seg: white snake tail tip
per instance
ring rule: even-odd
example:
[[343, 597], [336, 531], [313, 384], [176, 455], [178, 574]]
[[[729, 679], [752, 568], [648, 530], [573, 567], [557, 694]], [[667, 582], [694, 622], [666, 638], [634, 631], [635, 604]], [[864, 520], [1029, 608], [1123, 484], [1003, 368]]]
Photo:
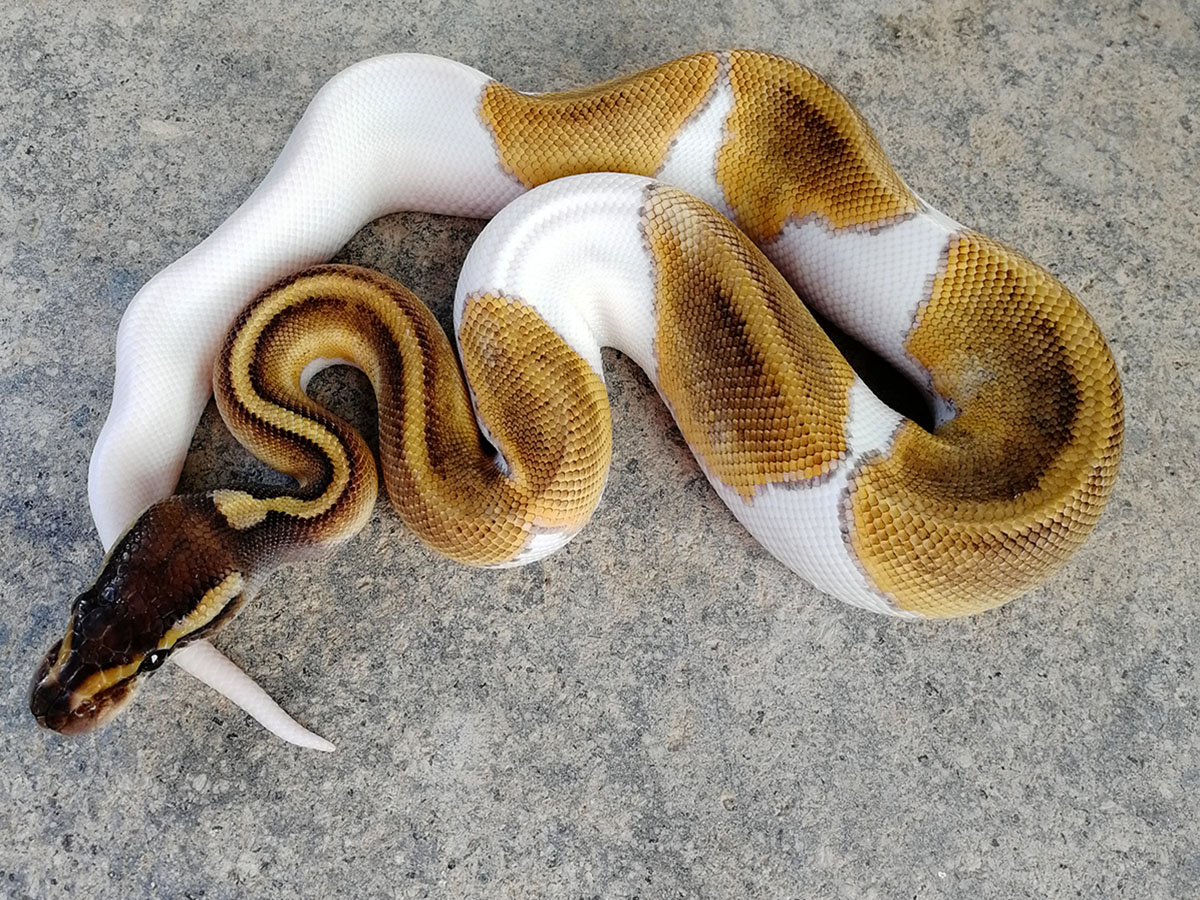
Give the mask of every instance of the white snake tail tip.
[[333, 753], [335, 745], [305, 728], [288, 715], [255, 681], [207, 641], [198, 640], [176, 651], [171, 657], [181, 668], [233, 702], [275, 735], [285, 741], [300, 747]]

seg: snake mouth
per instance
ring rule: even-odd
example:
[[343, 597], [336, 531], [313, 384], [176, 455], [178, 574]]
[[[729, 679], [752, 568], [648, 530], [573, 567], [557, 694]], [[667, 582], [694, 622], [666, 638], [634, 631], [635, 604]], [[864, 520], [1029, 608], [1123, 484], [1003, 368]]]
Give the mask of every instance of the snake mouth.
[[62, 641], [58, 641], [47, 653], [36, 671], [30, 688], [29, 709], [40, 726], [64, 734], [77, 734], [89, 731], [107, 722], [130, 698], [135, 688], [136, 678], [128, 678], [85, 698], [61, 681], [59, 671], [53, 671]]

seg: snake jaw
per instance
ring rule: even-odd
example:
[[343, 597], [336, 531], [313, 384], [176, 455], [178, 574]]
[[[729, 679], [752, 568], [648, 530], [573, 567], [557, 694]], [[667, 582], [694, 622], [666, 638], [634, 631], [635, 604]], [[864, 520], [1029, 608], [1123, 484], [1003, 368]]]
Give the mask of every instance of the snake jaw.
[[31, 711], [40, 725], [55, 730], [59, 730], [53, 723], [61, 721], [61, 711], [67, 700], [67, 692], [56, 677], [51, 678], [51, 670], [64, 642], [60, 639], [47, 651], [34, 674], [30, 688], [29, 703]]
[[31, 696], [30, 707], [39, 725], [62, 734], [81, 734], [97, 728], [106, 723], [131, 699], [136, 687], [136, 679], [130, 679], [89, 698], [81, 699], [60, 685], [49, 683], [35, 685]]
[[97, 691], [86, 695], [72, 685], [80, 681], [82, 675], [85, 685], [87, 680], [77, 655], [70, 652], [64, 662], [59, 660], [63, 641], [59, 640], [50, 648], [36, 671], [31, 685], [29, 703], [31, 712], [40, 726], [64, 734], [77, 734], [89, 731], [109, 721], [132, 697], [138, 681], [137, 672]]

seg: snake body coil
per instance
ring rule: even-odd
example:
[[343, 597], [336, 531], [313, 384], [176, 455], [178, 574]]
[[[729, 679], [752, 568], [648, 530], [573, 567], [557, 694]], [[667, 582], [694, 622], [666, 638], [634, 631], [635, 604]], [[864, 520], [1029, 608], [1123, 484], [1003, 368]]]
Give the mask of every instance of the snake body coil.
[[[424, 56], [383, 57], [349, 69], [320, 92], [262, 186], [214, 235], [143, 288], [122, 321], [114, 404], [92, 461], [92, 514], [111, 552], [96, 585], [76, 600], [64, 638], [49, 651], [35, 679], [31, 705], [40, 722], [61, 731], [82, 730], [109, 716], [170, 652], [221, 627], [273, 566], [319, 553], [361, 529], [377, 494], [375, 461], [360, 436], [305, 395], [308, 376], [333, 360], [365, 370], [378, 396], [383, 483], [395, 508], [421, 540], [452, 558], [481, 565], [523, 564], [557, 549], [583, 527], [601, 497], [612, 445], [599, 348], [616, 346], [648, 372], [717, 493], [767, 550], [825, 591], [869, 610], [910, 617], [958, 615], [998, 605], [1040, 583], [1080, 545], [1096, 521], [1114, 482], [1123, 432], [1120, 381], [1103, 337], [1075, 297], [1040, 266], [930, 209], [899, 179], [860, 115], [841, 95], [799, 64], [760, 53], [701, 54], [580, 92], [526, 96], [457, 64]], [[367, 220], [397, 208], [494, 216], [470, 253], [459, 282], [454, 312], [462, 367], [426, 306], [384, 276], [344, 266], [294, 271], [327, 257]], [[231, 490], [167, 499], [211, 384], [228, 427], [259, 457], [295, 478], [299, 489], [283, 494]], [[822, 331], [794, 292], [927, 391], [936, 423], [930, 432], [879, 402]]]

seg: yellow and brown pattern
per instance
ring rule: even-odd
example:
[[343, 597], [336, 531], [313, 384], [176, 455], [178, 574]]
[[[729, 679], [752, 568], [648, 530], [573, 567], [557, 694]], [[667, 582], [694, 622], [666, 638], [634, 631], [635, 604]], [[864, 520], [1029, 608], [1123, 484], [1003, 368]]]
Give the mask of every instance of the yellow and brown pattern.
[[[506, 473], [483, 446], [469, 404], [424, 402], [418, 411], [416, 395], [398, 417], [385, 413], [381, 397], [380, 442], [387, 487], [392, 503], [412, 530], [433, 550], [463, 562], [488, 565], [513, 561], [535, 532], [557, 530], [572, 533], [584, 524], [598, 502], [611, 456], [611, 429], [607, 398], [601, 378], [529, 306], [510, 298], [484, 295], [468, 299], [458, 335], [466, 374], [474, 383], [479, 412], [491, 423], [491, 435], [503, 453]], [[422, 390], [430, 396], [447, 390], [436, 375]], [[453, 375], [466, 396], [457, 368]]]
[[566, 175], [610, 171], [652, 176], [662, 164], [682, 125], [701, 107], [717, 78], [720, 65], [718, 54], [704, 53], [679, 59], [630, 76], [580, 90], [528, 95], [496, 82], [488, 85], [482, 97], [481, 116], [492, 131], [503, 167], [529, 188]]
[[874, 134], [858, 111], [835, 89], [805, 67], [784, 58], [752, 51], [732, 51], [728, 70], [735, 104], [726, 124], [728, 135], [717, 156], [717, 180], [740, 227], [758, 244], [775, 237], [788, 219], [819, 215], [837, 228], [880, 225], [917, 210], [918, 201], [888, 162]]
[[292, 539], [312, 543], [348, 537], [361, 527], [376, 494], [370, 454], [356, 433], [308, 399], [301, 387], [301, 373], [314, 358], [340, 359], [359, 365], [375, 387], [380, 417], [380, 450], [385, 485], [394, 506], [417, 536], [440, 553], [462, 562], [490, 565], [514, 560], [536, 530], [577, 530], [586, 520], [599, 499], [612, 448], [607, 399], [601, 379], [531, 308], [514, 299], [485, 295], [468, 300], [460, 333], [465, 371], [478, 373], [476, 403], [491, 422], [509, 471], [503, 473], [481, 440], [463, 378], [448, 340], [426, 306], [400, 285], [375, 273], [347, 267], [324, 267], [274, 289], [252, 307], [232, 333], [218, 367], [217, 394], [222, 414], [240, 440], [264, 461], [298, 478], [301, 493], [257, 499], [240, 492], [217, 492], [216, 503], [232, 527], [252, 528], [274, 510], [294, 521]]
[[902, 608], [930, 616], [957, 615], [999, 605], [1045, 580], [1084, 540], [1098, 519], [1115, 480], [1123, 434], [1122, 396], [1117, 370], [1103, 336], [1076, 298], [1050, 274], [1015, 252], [974, 233], [952, 240], [945, 265], [906, 342], [907, 351], [933, 375], [933, 389], [953, 403], [958, 415], [931, 435], [911, 421], [902, 426], [889, 455], [867, 462], [852, 480], [846, 511], [854, 553], [873, 582]]
[[749, 500], [758, 487], [771, 483], [808, 480], [827, 474], [845, 456], [845, 428], [854, 373], [781, 275], [743, 234], [702, 202], [674, 188], [656, 187], [649, 192], [641, 219], [654, 264], [657, 327], [655, 341], [659, 387], [668, 400], [683, 436], [711, 474]]
[[[264, 462], [296, 479], [299, 492], [255, 499], [242, 492], [218, 491], [213, 502], [231, 526], [241, 531], [258, 526], [271, 512], [294, 521], [295, 529], [312, 531], [306, 536], [312, 543], [330, 539], [344, 529], [357, 532], [372, 509], [377, 491], [377, 479], [372, 453], [355, 430], [308, 398], [300, 384], [302, 368], [314, 358], [340, 358], [355, 362], [369, 372], [375, 360], [374, 348], [354, 327], [364, 325], [370, 305], [380, 291], [364, 279], [340, 278], [332, 271], [317, 271], [304, 278], [290, 279], [256, 299], [239, 318], [227, 338], [214, 370], [214, 395], [217, 406], [236, 438]], [[344, 305], [336, 298], [339, 287], [347, 296]]]
[[159, 665], [172, 650], [219, 628], [276, 565], [321, 554], [361, 530], [377, 496], [377, 476], [372, 453], [354, 429], [307, 397], [301, 381], [313, 360], [342, 360], [363, 368], [377, 392], [383, 477], [394, 505], [416, 535], [442, 554], [469, 564], [512, 562], [539, 532], [573, 533], [588, 520], [604, 486], [612, 444], [607, 396], [601, 378], [533, 309], [515, 299], [487, 294], [468, 300], [460, 334], [466, 372], [477, 376], [476, 401], [504, 455], [504, 472], [480, 435], [462, 374], [448, 339], [429, 310], [406, 289], [382, 275], [353, 267], [327, 266], [311, 269], [270, 288], [243, 312], [229, 333], [214, 370], [214, 391], [221, 414], [236, 437], [260, 459], [297, 479], [297, 490], [275, 494], [224, 489], [205, 495], [176, 495], [152, 506], [114, 547], [95, 585], [77, 599], [64, 638], [47, 653], [36, 675], [30, 708], [42, 723], [62, 732], [98, 725], [130, 697], [140, 675]]

